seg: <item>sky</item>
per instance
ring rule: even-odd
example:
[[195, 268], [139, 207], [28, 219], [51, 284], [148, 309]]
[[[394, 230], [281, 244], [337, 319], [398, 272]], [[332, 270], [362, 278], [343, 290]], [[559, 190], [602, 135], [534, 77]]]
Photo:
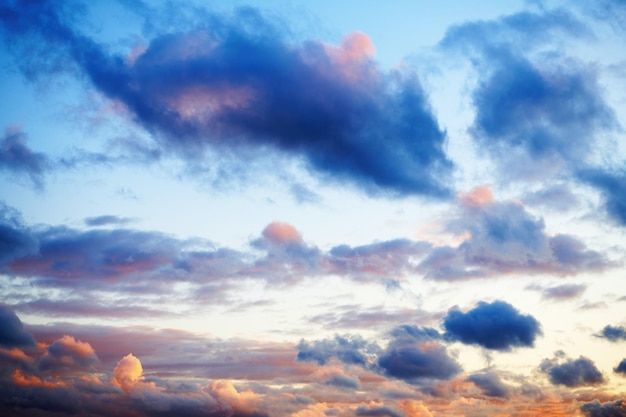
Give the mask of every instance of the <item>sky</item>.
[[626, 48], [626, 3], [620, 0], [546, 1], [267, 1], [0, 0], [0, 414], [20, 417], [109, 416], [313, 417], [554, 416], [603, 417], [626, 416], [626, 290], [623, 284], [626, 255]]

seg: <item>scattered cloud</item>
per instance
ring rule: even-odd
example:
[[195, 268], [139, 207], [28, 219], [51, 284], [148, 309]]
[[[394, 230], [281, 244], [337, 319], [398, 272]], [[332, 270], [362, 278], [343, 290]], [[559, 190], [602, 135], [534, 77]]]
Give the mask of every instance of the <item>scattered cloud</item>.
[[488, 349], [504, 351], [509, 351], [518, 347], [533, 347], [536, 337], [542, 334], [540, 324], [533, 316], [522, 314], [510, 304], [502, 301], [495, 301], [491, 303], [480, 302], [472, 309], [465, 313], [458, 309], [451, 309], [443, 320], [445, 335], [448, 339], [468, 344], [478, 345]]
[[582, 356], [577, 359], [563, 358], [563, 355], [559, 353], [552, 359], [544, 359], [540, 367], [541, 371], [548, 375], [551, 383], [555, 385], [563, 385], [567, 387], [592, 386], [606, 382], [602, 373], [598, 370], [593, 361], [587, 358]]

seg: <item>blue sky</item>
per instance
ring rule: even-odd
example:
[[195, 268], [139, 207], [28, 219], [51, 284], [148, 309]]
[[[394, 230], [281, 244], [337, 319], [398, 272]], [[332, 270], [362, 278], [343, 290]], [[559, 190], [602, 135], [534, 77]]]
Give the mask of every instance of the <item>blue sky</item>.
[[0, 84], [5, 98], [0, 105], [0, 364], [0, 412], [18, 416], [112, 415], [307, 416], [624, 416], [626, 319], [626, 294], [622, 290], [626, 221], [623, 127], [626, 120], [626, 52], [621, 46], [626, 29], [626, 6], [622, 1], [432, 2], [163, 2], [74, 0], [57, 2], [0, 1]]

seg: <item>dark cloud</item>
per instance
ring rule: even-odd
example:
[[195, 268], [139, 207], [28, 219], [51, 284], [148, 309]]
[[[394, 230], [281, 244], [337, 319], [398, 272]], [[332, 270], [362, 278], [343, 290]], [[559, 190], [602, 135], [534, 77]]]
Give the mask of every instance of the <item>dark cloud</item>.
[[50, 167], [50, 162], [44, 154], [32, 151], [25, 142], [26, 137], [24, 133], [7, 128], [5, 132], [4, 137], [0, 138], [0, 169], [8, 172], [16, 176], [24, 176], [28, 177], [36, 188], [42, 189], [44, 184], [44, 177], [47, 171]]
[[495, 301], [491, 303], [480, 302], [471, 310], [465, 313], [457, 309], [450, 310], [443, 321], [445, 336], [451, 340], [469, 344], [478, 345], [488, 349], [507, 351], [517, 347], [533, 347], [535, 338], [542, 334], [539, 322], [530, 315], [524, 315], [508, 303], [501, 301]]
[[390, 376], [412, 382], [417, 382], [421, 380], [437, 379], [444, 380], [450, 379], [461, 371], [461, 367], [448, 353], [446, 348], [442, 344], [435, 342], [424, 342], [426, 343], [404, 344], [397, 345], [393, 344], [389, 347], [379, 356], [378, 365]]
[[6, 305], [0, 303], [0, 346], [9, 348], [18, 347], [35, 347], [35, 340], [31, 334], [24, 330], [23, 324], [11, 308]]
[[71, 336], [65, 335], [48, 346], [44, 355], [40, 358], [39, 367], [42, 371], [82, 371], [95, 370], [99, 360], [95, 352], [89, 343], [80, 341]]
[[125, 217], [121, 217], [113, 215], [101, 215], [103, 216], [92, 217], [86, 218], [84, 221], [87, 226], [93, 226], [100, 227], [98, 226], [120, 225], [124, 225], [129, 223], [133, 221], [133, 220]]
[[560, 359], [562, 355], [558, 355], [552, 359], [545, 359], [541, 364], [540, 369], [549, 376], [550, 382], [555, 385], [563, 385], [569, 387], [574, 387], [603, 384], [605, 381], [604, 377], [591, 360], [582, 356], [577, 359], [567, 359], [561, 363]]
[[302, 361], [313, 361], [322, 365], [327, 363], [334, 358], [346, 364], [352, 364], [365, 365], [369, 363], [369, 357], [378, 352], [379, 348], [376, 344], [368, 342], [359, 336], [353, 336], [347, 335], [343, 336], [337, 335], [332, 339], [326, 339], [309, 342], [301, 340], [297, 347], [298, 352], [297, 356], [297, 360]]
[[493, 372], [484, 372], [470, 375], [467, 379], [468, 381], [472, 382], [482, 390], [484, 394], [493, 397], [505, 398], [509, 396], [510, 392], [510, 388], [502, 382], [497, 374]]
[[22, 222], [19, 212], [0, 201], [0, 268], [14, 260], [37, 252], [38, 248], [38, 242], [36, 238], [26, 226]]
[[422, 381], [434, 379], [441, 380], [447, 380], [461, 372], [461, 367], [455, 359], [450, 356], [445, 346], [438, 341], [441, 337], [435, 329], [419, 327], [410, 325], [396, 327], [392, 332], [393, 339], [389, 343], [385, 350], [378, 356], [378, 364], [387, 375], [408, 381], [418, 383]]
[[613, 369], [615, 373], [623, 374], [626, 375], [626, 359], [623, 359], [618, 365], [618, 366]]
[[603, 328], [598, 337], [604, 338], [612, 342], [626, 341], [626, 327], [622, 326], [614, 326], [608, 325]]
[[372, 407], [364, 406], [359, 406], [355, 411], [356, 416], [363, 416], [386, 417], [404, 417], [405, 413], [395, 408], [388, 406], [376, 406]]
[[[43, 2], [26, 6], [22, 4], [4, 6], [2, 16], [5, 41], [13, 45], [11, 51], [27, 75], [45, 71], [65, 60], [70, 63], [65, 65], [83, 73], [97, 89], [111, 99], [122, 103], [146, 129], [160, 137], [163, 145], [191, 159], [197, 159], [198, 150], [208, 147], [225, 151], [236, 149], [274, 150], [303, 157], [313, 169], [323, 175], [356, 183], [369, 191], [388, 191], [395, 194], [419, 194], [436, 197], [450, 196], [447, 184], [453, 165], [444, 152], [446, 134], [438, 125], [415, 74], [408, 72], [382, 73], [372, 59], [373, 47], [367, 36], [357, 33], [349, 35], [339, 47], [315, 41], [288, 44], [280, 27], [272, 24], [258, 12], [250, 8], [241, 9], [231, 18], [205, 15], [206, 22], [189, 31], [156, 36], [140, 55], [131, 58], [111, 54], [102, 46], [78, 31], [72, 21], [78, 11], [65, 4], [58, 8]], [[33, 39], [40, 42], [45, 53], [23, 57]]]
[[626, 417], [626, 403], [622, 400], [618, 400], [611, 402], [600, 403], [597, 399], [593, 401], [588, 403], [583, 404], [580, 408], [583, 413], [588, 417]]
[[583, 170], [578, 173], [578, 177], [581, 181], [594, 187], [599, 191], [603, 199], [604, 208], [609, 216], [609, 217], [622, 226], [626, 226], [626, 173], [622, 172], [611, 172], [600, 170]]

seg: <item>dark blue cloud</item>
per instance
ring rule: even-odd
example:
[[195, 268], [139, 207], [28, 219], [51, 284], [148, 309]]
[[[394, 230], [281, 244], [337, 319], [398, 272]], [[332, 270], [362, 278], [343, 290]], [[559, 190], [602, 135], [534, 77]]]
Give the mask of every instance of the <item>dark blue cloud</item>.
[[379, 357], [378, 364], [384, 371], [387, 375], [412, 382], [421, 380], [434, 379], [447, 380], [458, 374], [461, 370], [460, 365], [449, 355], [445, 346], [434, 342], [427, 343], [401, 344], [397, 346], [393, 344], [386, 349]]
[[555, 385], [563, 385], [569, 387], [574, 387], [592, 385], [597, 385], [605, 382], [604, 377], [591, 360], [582, 356], [576, 360], [568, 359], [564, 362], [560, 363], [559, 357], [563, 355], [558, 355], [553, 359], [545, 359], [541, 364], [540, 369], [549, 376], [550, 381]]
[[495, 301], [491, 303], [479, 302], [476, 307], [466, 313], [456, 309], [450, 310], [444, 320], [445, 336], [451, 340], [469, 344], [478, 345], [488, 349], [507, 351], [517, 347], [532, 347], [537, 336], [541, 334], [540, 324], [535, 318], [529, 315], [524, 315], [508, 303], [501, 301]]
[[597, 170], [582, 170], [578, 172], [578, 177], [582, 182], [592, 186], [598, 190], [602, 196], [605, 210], [610, 217], [621, 226], [626, 226], [626, 172], [612, 172], [595, 169]]
[[583, 404], [579, 409], [588, 417], [626, 417], [626, 403], [622, 400], [618, 400], [611, 402], [600, 403], [597, 399], [593, 401], [588, 403]]
[[185, 33], [173, 33], [155, 37], [145, 51], [131, 62], [125, 57], [108, 53], [106, 48], [77, 31], [70, 16], [77, 11], [64, 4], [60, 6], [42, 2], [38, 4], [5, 6], [1, 14], [5, 40], [18, 46], [11, 48], [19, 61], [27, 48], [18, 49], [35, 38], [51, 51], [31, 59], [26, 66], [33, 73], [40, 67], [47, 69], [62, 56], [87, 77], [96, 88], [111, 99], [123, 103], [146, 129], [160, 138], [163, 146], [175, 150], [189, 159], [198, 159], [199, 150], [209, 147], [227, 152], [250, 148], [263, 151], [269, 148], [304, 158], [313, 170], [326, 177], [355, 183], [371, 192], [390, 192], [398, 195], [419, 194], [437, 197], [450, 196], [447, 184], [453, 165], [444, 152], [446, 134], [438, 125], [415, 73], [382, 73], [368, 53], [373, 49], [364, 34], [352, 34], [338, 48], [312, 40], [298, 44], [288, 43], [278, 25], [274, 26], [254, 9], [240, 9], [233, 18], [206, 16], [206, 22]]
[[356, 416], [384, 417], [404, 417], [405, 413], [399, 410], [389, 406], [379, 406], [369, 407], [364, 405], [357, 407], [355, 412]]
[[337, 335], [332, 339], [326, 339], [309, 342], [301, 340], [297, 347], [298, 351], [297, 360], [302, 361], [313, 361], [322, 365], [327, 363], [334, 358], [344, 363], [349, 364], [367, 365], [369, 356], [376, 353], [380, 350], [378, 346], [365, 340], [359, 336], [344, 335], [344, 336]]
[[618, 365], [618, 366], [614, 368], [614, 372], [626, 375], [626, 359], [623, 359]]
[[509, 396], [509, 387], [502, 382], [497, 374], [492, 372], [484, 372], [470, 375], [467, 380], [477, 385], [483, 392], [486, 395], [494, 397], [505, 398]]
[[622, 326], [614, 326], [608, 325], [603, 328], [598, 337], [604, 338], [612, 342], [626, 341], [626, 327]]
[[20, 347], [35, 347], [35, 340], [31, 334], [24, 330], [23, 324], [11, 308], [4, 304], [0, 304], [0, 346], [7, 348]]
[[25, 141], [25, 135], [19, 131], [11, 131], [7, 128], [4, 137], [0, 138], [0, 170], [4, 170], [17, 177], [22, 176], [28, 177], [36, 188], [42, 189], [44, 184], [44, 177], [47, 171], [50, 167], [50, 162], [44, 154], [35, 152], [29, 148]]
[[421, 381], [433, 379], [446, 380], [456, 375], [461, 371], [461, 367], [455, 359], [450, 356], [445, 346], [439, 342], [441, 335], [435, 329], [410, 325], [403, 325], [395, 328], [391, 333], [393, 338], [385, 349], [378, 357], [378, 365], [387, 375], [408, 381], [417, 383]]
[[19, 212], [0, 201], [0, 268], [12, 261], [21, 257], [37, 253], [38, 249], [38, 241], [31, 231], [23, 224]]
[[482, 82], [473, 94], [473, 100], [476, 110], [476, 118], [472, 130], [480, 147], [500, 156], [512, 150], [520, 150], [532, 160], [555, 159], [577, 166], [589, 154], [597, 132], [613, 128], [616, 124], [613, 113], [604, 101], [594, 73], [584, 65], [571, 62], [553, 66], [540, 66], [522, 57], [503, 55], [499, 56], [495, 71]]

